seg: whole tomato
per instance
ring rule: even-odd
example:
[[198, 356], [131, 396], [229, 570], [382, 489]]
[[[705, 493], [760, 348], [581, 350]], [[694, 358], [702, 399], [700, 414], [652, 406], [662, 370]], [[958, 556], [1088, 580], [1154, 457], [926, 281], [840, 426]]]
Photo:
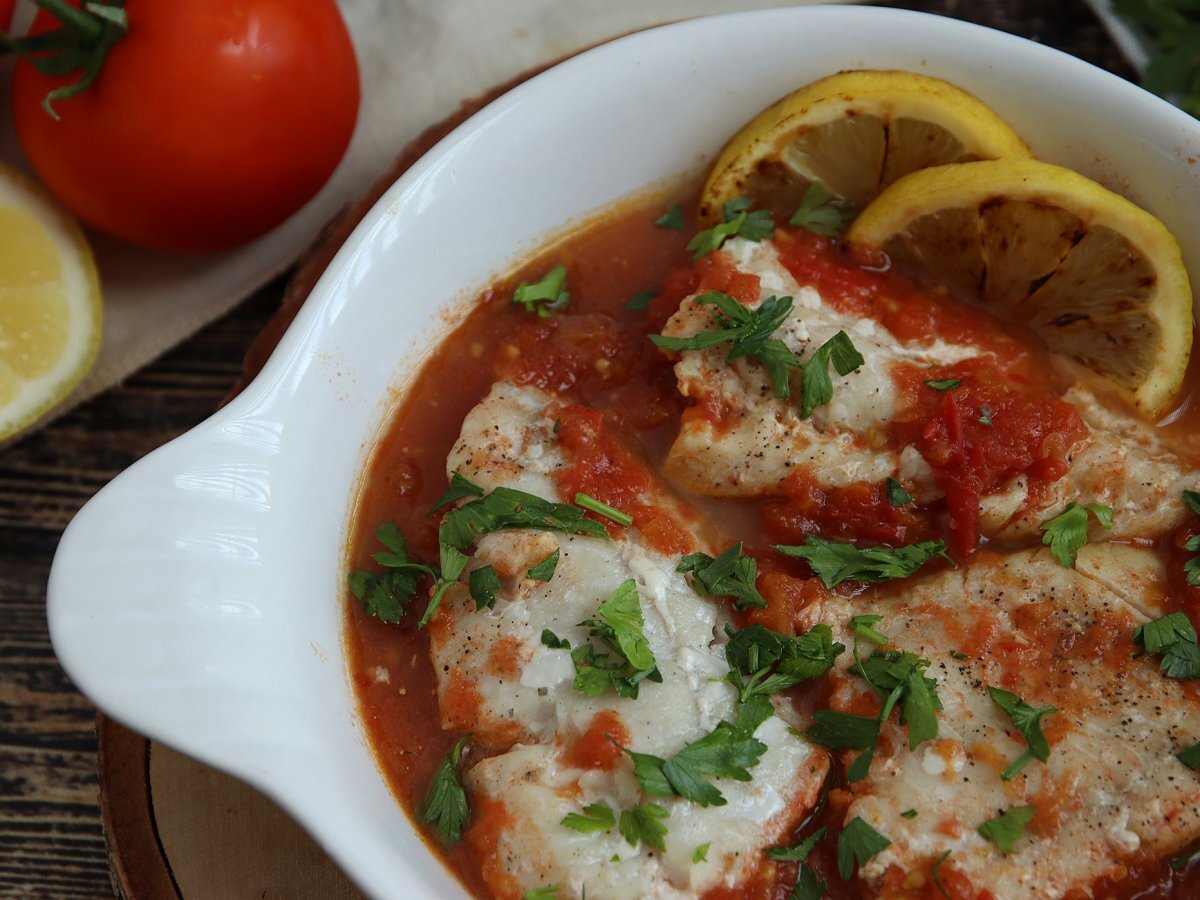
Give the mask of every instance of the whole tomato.
[[[302, 206], [329, 179], [351, 139], [359, 104], [359, 77], [351, 41], [334, 0], [126, 0], [128, 33], [112, 47], [94, 83], [80, 94], [54, 102], [57, 122], [41, 105], [48, 92], [78, 80], [79, 75], [45, 76], [23, 59], [14, 70], [12, 102], [16, 134], [31, 165], [49, 189], [82, 220], [100, 230], [142, 247], [175, 252], [209, 252], [237, 246], [270, 230]], [[37, 14], [31, 34], [43, 32], [58, 24], [44, 9]]]

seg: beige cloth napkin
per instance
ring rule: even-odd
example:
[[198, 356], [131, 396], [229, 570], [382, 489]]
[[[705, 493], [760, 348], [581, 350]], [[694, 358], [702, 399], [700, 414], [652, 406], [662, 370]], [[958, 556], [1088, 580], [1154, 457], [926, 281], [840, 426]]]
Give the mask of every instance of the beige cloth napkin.
[[[533, 67], [617, 35], [656, 24], [705, 14], [784, 5], [776, 0], [339, 0], [357, 50], [362, 83], [362, 101], [357, 127], [346, 157], [322, 192], [281, 227], [251, 245], [220, 255], [200, 257], [171, 256], [140, 250], [97, 235], [91, 235], [100, 270], [105, 304], [105, 332], [99, 359], [86, 379], [56, 414], [117, 383], [220, 316], [293, 263], [331, 217], [381, 175], [401, 148], [426, 127], [451, 113], [462, 100]], [[8, 119], [0, 102], [0, 161], [26, 169]], [[15, 19], [18, 32], [32, 17], [32, 5], [22, 0]], [[7, 98], [11, 62], [0, 68], [0, 97]]]

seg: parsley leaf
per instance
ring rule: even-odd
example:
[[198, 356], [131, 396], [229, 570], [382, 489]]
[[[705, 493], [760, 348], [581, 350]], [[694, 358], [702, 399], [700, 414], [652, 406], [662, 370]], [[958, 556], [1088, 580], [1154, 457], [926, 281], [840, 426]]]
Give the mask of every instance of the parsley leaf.
[[656, 291], [652, 290], [643, 290], [633, 295], [625, 305], [625, 310], [630, 311], [643, 311], [648, 309], [650, 301], [656, 296]]
[[1012, 853], [1017, 840], [1023, 835], [1025, 828], [1035, 815], [1035, 806], [1029, 805], [1012, 807], [999, 816], [985, 822], [978, 827], [978, 833], [987, 840], [997, 845], [1003, 854]]
[[1178, 752], [1176, 756], [1183, 764], [1194, 771], [1200, 770], [1200, 741], [1187, 748]]
[[602, 652], [590, 643], [584, 643], [572, 650], [568, 641], [545, 629], [541, 637], [542, 643], [550, 648], [570, 651], [576, 672], [573, 687], [584, 696], [599, 696], [611, 687], [620, 696], [632, 699], [638, 698], [640, 681], [662, 682], [662, 678], [644, 635], [644, 622], [634, 580], [630, 579], [620, 585], [610, 598], [599, 606], [597, 619], [589, 619], [579, 624], [589, 628], [590, 637], [598, 639], [608, 652]]
[[885, 617], [876, 613], [872, 615], [860, 615], [852, 616], [850, 620], [850, 627], [855, 636], [861, 638], [879, 646], [887, 645], [888, 637], [872, 627]]
[[1182, 493], [1184, 502], [1196, 515], [1200, 515], [1200, 492], [1185, 490]]
[[457, 843], [467, 822], [469, 812], [466, 794], [457, 776], [457, 769], [464, 747], [470, 738], [470, 734], [461, 736], [452, 749], [441, 761], [435, 771], [420, 811], [422, 821], [431, 826], [440, 840], [447, 844]]
[[825, 185], [818, 181], [813, 181], [806, 190], [797, 208], [789, 220], [789, 224], [806, 229], [816, 234], [831, 237], [838, 237], [855, 214], [846, 201], [833, 199], [834, 195]]
[[929, 560], [939, 557], [947, 559], [946, 544], [941, 541], [927, 541], [895, 548], [879, 547], [859, 548], [849, 543], [834, 542], [814, 535], [807, 535], [803, 546], [772, 545], [774, 549], [788, 556], [805, 559], [827, 588], [831, 588], [844, 581], [851, 580], [876, 583], [910, 576]]
[[730, 670], [729, 679], [739, 691], [739, 703], [746, 704], [756, 697], [765, 697], [825, 674], [833, 665], [836, 658], [845, 648], [843, 644], [833, 642], [829, 625], [819, 624], [803, 635], [788, 637], [756, 623], [731, 635], [725, 651]]
[[802, 862], [806, 859], [826, 832], [826, 827], [822, 826], [798, 843], [789, 846], [769, 848], [766, 852], [767, 858], [779, 861], [787, 861]]
[[1064, 567], [1073, 568], [1080, 548], [1086, 543], [1088, 516], [1089, 511], [1104, 529], [1112, 529], [1113, 515], [1111, 508], [1100, 504], [1091, 504], [1081, 505], [1073, 500], [1060, 514], [1042, 524], [1039, 528], [1044, 532], [1042, 543], [1051, 547], [1051, 552]]
[[682, 231], [683, 227], [683, 209], [681, 204], [676, 203], [662, 214], [653, 224], [657, 227], [675, 231]]
[[553, 900], [559, 896], [560, 890], [560, 885], [556, 884], [532, 889], [523, 893], [523, 900]]
[[661, 852], [665, 850], [664, 839], [669, 830], [659, 820], [667, 818], [669, 814], [664, 808], [654, 804], [643, 804], [633, 809], [621, 811], [618, 828], [621, 834], [631, 846], [636, 847], [639, 841]]
[[565, 309], [569, 303], [570, 295], [565, 287], [566, 267], [560, 264], [554, 268], [536, 283], [522, 282], [513, 294], [512, 302], [523, 306], [527, 313], [536, 313], [539, 317], [548, 318], [552, 311], [559, 311]]
[[903, 487], [899, 481], [889, 477], [886, 480], [886, 494], [889, 505], [893, 507], [898, 507], [913, 502], [914, 498]]
[[1140, 645], [1151, 655], [1161, 655], [1160, 669], [1167, 677], [1179, 679], [1200, 679], [1200, 649], [1197, 645], [1197, 634], [1190, 621], [1184, 613], [1177, 611], [1138, 627], [1133, 633], [1133, 640]]
[[471, 496], [476, 497], [482, 497], [485, 493], [484, 489], [455, 471], [451, 476], [449, 486], [443, 495], [428, 512], [432, 513], [460, 499]]
[[605, 804], [597, 802], [585, 806], [582, 813], [570, 813], [562, 819], [560, 824], [570, 829], [583, 833], [590, 833], [610, 830], [616, 826], [616, 816], [612, 809]]
[[855, 664], [849, 671], [862, 677], [886, 699], [879, 722], [885, 722], [893, 704], [899, 704], [901, 710], [900, 721], [907, 729], [910, 749], [914, 749], [922, 742], [936, 738], [938, 733], [936, 711], [943, 708], [936, 691], [936, 682], [924, 675], [931, 662], [910, 652], [892, 651], [877, 651], [870, 657]]
[[477, 610], [494, 607], [497, 592], [501, 587], [501, 581], [490, 564], [471, 571], [469, 578], [469, 590], [472, 597], [475, 601]]
[[863, 866], [872, 858], [891, 844], [891, 841], [879, 833], [860, 817], [856, 817], [845, 826], [838, 839], [837, 854], [838, 873], [843, 880], [849, 880], [854, 873], [856, 866]]
[[692, 861], [694, 863], [707, 862], [707, 853], [711, 846], [711, 842], [706, 843], [698, 846], [693, 850]]
[[800, 869], [797, 881], [788, 900], [820, 900], [824, 895], [828, 887], [827, 882], [819, 876], [808, 865], [803, 865]]
[[687, 245], [687, 249], [693, 252], [693, 258], [698, 259], [719, 249], [727, 239], [737, 235], [755, 242], [771, 237], [774, 232], [774, 223], [770, 217], [770, 213], [764, 210], [750, 211], [751, 198], [741, 197], [726, 203], [723, 208], [723, 222], [709, 229], [698, 232]]
[[988, 685], [988, 690], [992, 700], [1011, 717], [1016, 728], [1026, 741], [1027, 750], [1002, 773], [1002, 780], [1006, 781], [1010, 780], [1033, 759], [1046, 763], [1051, 749], [1041, 729], [1041, 719], [1046, 715], [1056, 711], [1055, 707], [1033, 708], [1016, 694]]
[[828, 403], [833, 397], [833, 385], [829, 373], [830, 362], [840, 376], [846, 376], [860, 367], [865, 360], [844, 331], [839, 331], [822, 345], [802, 367], [802, 386], [803, 392], [800, 419], [808, 419], [816, 407]]
[[582, 508], [604, 517], [620, 525], [627, 527], [632, 525], [634, 521], [633, 517], [584, 493], [576, 493], [574, 500], [575, 504]]
[[942, 379], [940, 380], [927, 380], [923, 382], [926, 386], [938, 391], [946, 391], [958, 387], [961, 383], [961, 379]]
[[908, 819], [915, 819], [918, 815], [918, 811], [915, 809], [910, 809], [900, 813], [901, 817]]
[[729, 778], [740, 781], [752, 780], [748, 769], [756, 765], [768, 748], [744, 729], [721, 721], [708, 735], [686, 745], [668, 759], [624, 749], [633, 761], [635, 775], [644, 793], [653, 796], [678, 796], [702, 806], [722, 806], [727, 802], [719, 790], [705, 778]]
[[385, 568], [384, 572], [376, 573], [360, 568], [348, 575], [348, 586], [355, 597], [362, 602], [366, 613], [390, 624], [395, 624], [409, 611], [421, 575], [437, 578], [434, 568], [409, 560], [405, 539], [395, 523], [389, 522], [377, 526], [375, 537], [387, 550], [374, 553], [372, 559]]
[[940, 878], [940, 867], [951, 854], [951, 850], [948, 849], [940, 855], [933, 865], [931, 873], [933, 882], [939, 891], [946, 900], [952, 900], [950, 895], [942, 884]]
[[978, 408], [979, 415], [977, 421], [986, 426], [993, 426], [992, 418], [993, 412], [990, 406], [984, 405]]
[[560, 557], [560, 549], [555, 549], [546, 559], [532, 567], [527, 572], [528, 578], [543, 582], [547, 582], [551, 580], [556, 570]]
[[725, 361], [730, 362], [743, 357], [756, 358], [766, 369], [775, 398], [783, 399], [790, 396], [789, 369], [800, 367], [799, 360], [783, 341], [770, 337], [790, 315], [793, 304], [792, 297], [769, 297], [752, 309], [741, 304], [731, 296], [717, 291], [709, 291], [696, 298], [695, 304], [714, 305], [713, 320], [718, 326], [717, 330], [701, 331], [688, 338], [679, 338], [662, 335], [651, 335], [650, 340], [657, 346], [670, 351], [702, 350], [727, 342], [731, 345]]
[[682, 558], [676, 571], [680, 573], [692, 573], [691, 584], [696, 593], [701, 596], [732, 597], [737, 610], [749, 608], [765, 608], [768, 604], [756, 588], [757, 560], [742, 553], [743, 544], [739, 543], [728, 548], [719, 556], [715, 558], [701, 552], [692, 553]]

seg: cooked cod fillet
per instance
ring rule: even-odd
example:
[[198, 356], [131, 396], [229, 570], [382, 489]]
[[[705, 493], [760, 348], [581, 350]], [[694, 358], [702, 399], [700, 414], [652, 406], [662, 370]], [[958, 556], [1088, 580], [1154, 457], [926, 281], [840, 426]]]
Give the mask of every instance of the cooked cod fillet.
[[[875, 626], [893, 642], [886, 646], [928, 658], [941, 702], [938, 737], [911, 750], [895, 715], [886, 727], [868, 776], [841, 794], [846, 823], [859, 816], [892, 842], [858, 872], [881, 896], [889, 869], [928, 876], [933, 863], [948, 851], [940, 872], [1000, 898], [1089, 896], [1093, 881], [1120, 873], [1122, 862], [1135, 854], [1171, 855], [1200, 837], [1200, 778], [1174, 756], [1200, 739], [1200, 698], [1189, 684], [1164, 677], [1155, 660], [1141, 656], [1131, 636], [1137, 626], [1164, 613], [1165, 577], [1153, 553], [1113, 543], [1084, 546], [1076, 570], [1064, 568], [1044, 549], [1005, 556], [980, 552], [967, 567], [874, 595], [832, 599], [805, 610], [812, 622], [825, 621], [849, 645], [848, 617], [868, 612], [885, 617]], [[1057, 707], [1042, 723], [1052, 749], [1046, 764], [1033, 760], [1008, 783], [1000, 775], [1027, 747], [1009, 716], [989, 698], [987, 685], [1011, 691], [1031, 705]], [[977, 833], [978, 826], [1015, 806], [1034, 805], [1036, 814], [1008, 856]], [[849, 669], [849, 653], [840, 660], [829, 703], [834, 708], [859, 711], [871, 688]], [[846, 765], [858, 751], [842, 751]]]

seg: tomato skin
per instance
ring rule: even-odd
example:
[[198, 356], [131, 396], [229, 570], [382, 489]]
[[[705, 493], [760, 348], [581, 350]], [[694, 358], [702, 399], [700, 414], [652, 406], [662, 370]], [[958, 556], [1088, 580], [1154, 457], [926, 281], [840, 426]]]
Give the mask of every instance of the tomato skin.
[[[129, 33], [112, 49], [96, 82], [81, 94], [54, 104], [61, 120], [56, 122], [40, 107], [47, 92], [78, 77], [46, 77], [23, 61], [14, 70], [12, 105], [17, 135], [29, 162], [48, 188], [82, 220], [102, 231], [142, 247], [175, 252], [209, 252], [234, 247], [269, 231], [306, 203], [329, 178], [344, 153], [354, 129], [359, 103], [358, 70], [348, 32], [333, 0], [174, 0], [127, 0]], [[56, 23], [41, 10], [30, 33], [45, 31]]]
[[0, 0], [0, 31], [7, 31], [11, 25], [15, 4], [15, 0]]

